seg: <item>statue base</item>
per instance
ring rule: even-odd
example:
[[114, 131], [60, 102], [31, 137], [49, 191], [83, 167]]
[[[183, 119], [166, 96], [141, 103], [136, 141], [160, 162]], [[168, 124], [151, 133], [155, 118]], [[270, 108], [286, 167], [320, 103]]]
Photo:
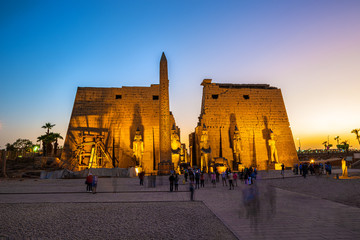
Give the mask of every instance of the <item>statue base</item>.
[[173, 163], [171, 162], [160, 162], [158, 165], [158, 175], [169, 175], [174, 168]]
[[282, 164], [280, 163], [275, 163], [275, 170], [282, 170]]

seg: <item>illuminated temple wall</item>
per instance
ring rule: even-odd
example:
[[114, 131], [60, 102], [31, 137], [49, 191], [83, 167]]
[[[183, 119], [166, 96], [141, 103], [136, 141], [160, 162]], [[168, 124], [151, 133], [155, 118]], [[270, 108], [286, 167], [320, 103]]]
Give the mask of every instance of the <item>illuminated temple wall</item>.
[[[66, 137], [62, 156], [62, 160], [69, 162], [76, 170], [78, 166], [77, 160], [72, 157], [73, 151], [76, 150], [76, 143], [81, 143], [80, 134], [99, 134], [104, 135], [104, 143], [107, 151], [112, 158], [115, 153], [115, 157], [119, 162], [114, 167], [126, 168], [131, 166], [135, 166], [133, 159], [132, 143], [135, 135], [136, 129], [140, 129], [144, 143], [143, 168], [149, 173], [157, 168], [159, 161], [159, 97], [160, 90], [159, 85], [152, 85], [148, 87], [99, 88], [83, 87], [78, 88], [69, 125]], [[170, 121], [171, 127], [175, 122], [173, 116], [170, 114]]]
[[[256, 166], [259, 170], [267, 168], [270, 155], [268, 145], [268, 141], [270, 137], [270, 129], [274, 132], [279, 161], [287, 167], [293, 166], [298, 160], [294, 142], [281, 91], [280, 89], [263, 84], [221, 84], [211, 83], [211, 79], [205, 79], [202, 84], [203, 90], [201, 112], [198, 125], [194, 133], [190, 135], [190, 141], [193, 159], [192, 158], [193, 165], [200, 166], [200, 149], [199, 145], [203, 123], [207, 127], [211, 149], [211, 158], [222, 156], [230, 161], [234, 159], [232, 147], [232, 142], [235, 126], [239, 129], [241, 138], [241, 160], [244, 166]], [[222, 149], [220, 153], [220, 145]]]

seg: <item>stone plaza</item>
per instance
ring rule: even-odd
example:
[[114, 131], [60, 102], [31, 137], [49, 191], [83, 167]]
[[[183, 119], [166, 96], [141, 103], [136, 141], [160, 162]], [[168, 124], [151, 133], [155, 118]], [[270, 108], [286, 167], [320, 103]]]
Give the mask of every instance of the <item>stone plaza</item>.
[[[360, 191], [359, 187], [360, 179], [338, 180], [333, 176], [340, 173], [341, 169], [334, 169], [332, 176], [309, 176], [305, 179], [286, 169], [284, 180], [278, 171], [260, 171], [255, 185], [248, 185], [238, 182], [234, 191], [218, 182], [214, 188], [206, 179], [205, 187], [195, 190], [195, 201], [191, 201], [187, 183], [183, 184], [182, 177], [178, 192], [169, 192], [168, 176], [156, 176], [156, 187], [149, 187], [149, 177], [146, 177], [144, 186], [140, 186], [138, 178], [100, 178], [96, 194], [86, 193], [84, 179], [2, 179], [0, 183], [0, 209], [1, 213], [0, 228], [0, 239], [104, 239], [236, 239], [360, 239]], [[251, 190], [256, 192], [255, 202], [246, 198]], [[360, 175], [359, 170], [349, 169], [349, 175]]]

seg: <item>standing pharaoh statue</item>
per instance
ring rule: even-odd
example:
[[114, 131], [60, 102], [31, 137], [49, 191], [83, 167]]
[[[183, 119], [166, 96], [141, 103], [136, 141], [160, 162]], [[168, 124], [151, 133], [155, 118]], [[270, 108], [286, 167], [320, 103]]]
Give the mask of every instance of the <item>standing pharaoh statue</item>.
[[134, 156], [136, 161], [136, 165], [142, 167], [142, 158], [144, 150], [144, 147], [141, 134], [139, 129], [137, 129], [136, 132], [133, 143], [133, 154]]
[[275, 163], [279, 163], [278, 158], [277, 150], [273, 132], [270, 129], [270, 140], [269, 138], [268, 144], [270, 148], [271, 162]]
[[205, 124], [203, 126], [202, 133], [200, 141], [201, 160], [201, 170], [205, 170], [207, 172], [208, 169], [209, 157], [211, 150], [208, 139], [208, 132], [206, 127]]
[[179, 136], [176, 130], [175, 123], [171, 131], [171, 147], [172, 157], [172, 161], [174, 165], [174, 170], [177, 172], [179, 172], [179, 164], [181, 148], [181, 145]]
[[241, 164], [241, 142], [240, 133], [236, 125], [235, 128], [233, 139], [233, 144], [234, 162]]
[[347, 163], [345, 159], [342, 159], [341, 164], [342, 162], [342, 176], [343, 178], [347, 178], [348, 176], [348, 172]]

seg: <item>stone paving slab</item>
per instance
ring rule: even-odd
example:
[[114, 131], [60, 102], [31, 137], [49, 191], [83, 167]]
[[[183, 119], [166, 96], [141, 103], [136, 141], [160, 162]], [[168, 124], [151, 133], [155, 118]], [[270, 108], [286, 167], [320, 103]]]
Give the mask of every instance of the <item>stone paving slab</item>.
[[[232, 191], [218, 183], [215, 189], [207, 182], [206, 187], [195, 191], [195, 199], [202, 202], [240, 239], [360, 239], [360, 209], [318, 197], [272, 187], [270, 183], [278, 181], [294, 181], [302, 185], [304, 179], [295, 177], [282, 180], [258, 180], [256, 186], [240, 184]], [[179, 192], [169, 192], [167, 177], [159, 177], [156, 188], [150, 188], [138, 185], [138, 179], [122, 179], [100, 178], [97, 194], [86, 193], [84, 180], [80, 179], [64, 180], [48, 180], [0, 181], [0, 205], [7, 203], [57, 203], [61, 202], [68, 203], [85, 203], [89, 202], [101, 204], [106, 203], [157, 202], [184, 202], [189, 201], [188, 185], [179, 185]], [[317, 181], [315, 176], [306, 180], [311, 179], [311, 185], [317, 185], [320, 190], [324, 182]], [[246, 197], [255, 188], [257, 194], [254, 201], [249, 201]], [[38, 194], [42, 192], [49, 192], [46, 194]], [[331, 180], [328, 184], [334, 184]], [[293, 189], [298, 185], [294, 184]], [[332, 190], [336, 194], [336, 189]]]
[[236, 239], [233, 233], [201, 202], [177, 202], [166, 202], [98, 203], [46, 203], [0, 204], [0, 211], [2, 215], [0, 222], [0, 239], [185, 239]]

